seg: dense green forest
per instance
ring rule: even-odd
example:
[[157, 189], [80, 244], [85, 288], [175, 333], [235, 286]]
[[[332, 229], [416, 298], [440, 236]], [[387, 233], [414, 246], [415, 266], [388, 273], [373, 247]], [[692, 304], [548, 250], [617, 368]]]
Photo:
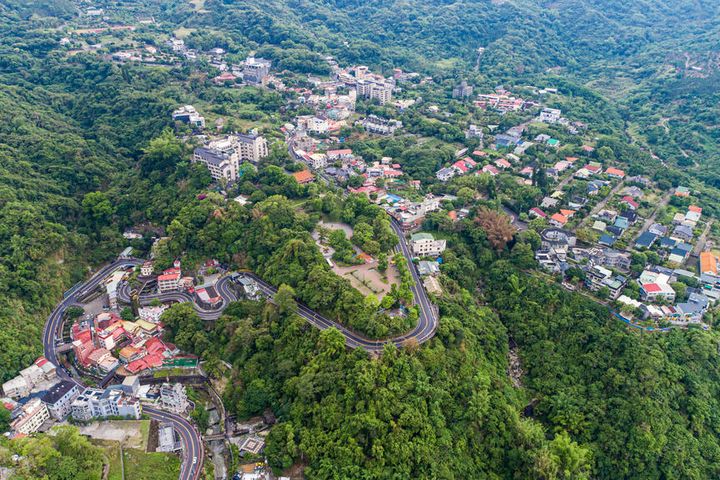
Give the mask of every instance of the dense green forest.
[[[343, 197], [331, 189], [299, 185], [283, 170], [296, 168], [280, 148], [236, 189], [254, 203], [244, 208], [209, 190], [209, 174], [188, 161], [192, 145], [179, 140], [168, 114], [180, 104], [201, 104], [210, 120], [233, 113], [277, 139], [286, 98], [276, 91], [218, 88], [184, 64], [170, 69], [111, 63], [91, 52], [68, 53], [58, 47], [62, 26], [79, 18], [76, 1], [0, 2], [0, 380], [7, 380], [41, 353], [42, 323], [63, 292], [129, 243], [120, 236], [129, 226], [146, 225], [169, 235], [157, 259], [163, 266], [179, 255], [190, 264], [212, 257], [235, 267], [252, 269], [282, 289], [277, 303], [234, 303], [215, 325], [204, 325], [187, 305], [172, 307], [164, 318], [171, 342], [206, 359], [209, 373], [231, 377], [224, 395], [228, 410], [244, 418], [271, 408], [280, 420], [268, 438], [267, 455], [277, 472], [298, 462], [309, 478], [716, 478], [720, 473], [717, 336], [712, 332], [691, 331], [649, 336], [630, 331], [613, 320], [605, 308], [529, 274], [539, 239], [530, 232], [510, 238], [507, 223], [495, 213], [506, 196], [518, 210], [526, 210], [545, 188], [473, 176], [433, 188], [433, 192], [457, 194], [456, 207], [473, 207], [473, 217], [454, 224], [441, 214], [430, 214], [424, 227], [448, 240], [450, 248], [444, 257], [439, 334], [423, 347], [389, 348], [379, 359], [346, 349], [337, 331], [317, 332], [294, 314], [294, 297], [372, 337], [405, 331], [415, 318], [378, 315], [378, 303], [330, 272], [309, 235], [321, 217], [352, 224], [363, 235], [335, 242], [347, 250], [353, 241], [368, 251], [388, 251], [396, 242], [384, 213], [360, 196]], [[526, 0], [507, 1], [205, 0], [201, 14], [185, 0], [96, 2], [105, 8], [133, 7], [159, 21], [142, 33], [150, 43], [179, 27], [188, 28], [187, 44], [202, 48], [220, 46], [239, 58], [252, 51], [272, 59], [276, 68], [301, 77], [329, 72], [324, 55], [333, 55], [343, 64], [363, 63], [386, 73], [395, 66], [434, 76], [436, 83], [422, 92], [426, 98], [447, 103], [449, 87], [462, 77], [486, 92], [497, 86], [557, 86], [567, 100], [558, 106], [597, 129], [597, 144], [630, 166], [629, 174], [648, 174], [665, 187], [692, 184], [708, 213], [717, 215], [720, 182], [719, 73], [712, 56], [718, 49], [720, 6], [716, 1]], [[468, 106], [449, 102], [453, 118], [428, 120], [408, 112], [398, 115], [410, 133], [434, 138], [419, 146], [409, 137], [358, 141], [352, 148], [371, 161], [390, 154], [414, 177], [426, 181], [454, 156], [451, 144], [464, 141], [460, 122]], [[27, 455], [25, 478], [67, 478], [98, 467], [97, 453], [68, 430], [57, 436], [0, 444], [0, 456]], [[519, 388], [507, 377], [509, 345], [516, 345], [524, 370]], [[407, 280], [390, 294], [389, 306], [410, 305]], [[359, 104], [358, 110], [383, 114], [383, 107]], [[233, 371], [223, 374], [221, 359], [232, 363]], [[513, 125], [513, 116], [500, 119], [502, 129]], [[133, 243], [142, 253], [149, 246], [142, 241]]]

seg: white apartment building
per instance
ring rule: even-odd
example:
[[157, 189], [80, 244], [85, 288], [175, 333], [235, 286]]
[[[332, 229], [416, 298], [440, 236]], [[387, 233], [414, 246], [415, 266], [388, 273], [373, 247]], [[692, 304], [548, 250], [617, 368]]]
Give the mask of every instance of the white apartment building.
[[172, 384], [168, 383], [164, 383], [161, 387], [160, 392], [160, 399], [159, 399], [161, 408], [176, 413], [184, 413], [188, 407], [188, 401], [185, 386], [179, 383]]
[[241, 164], [244, 160], [256, 163], [270, 154], [266, 138], [253, 134], [236, 134], [220, 140], [213, 141], [206, 146], [195, 149], [193, 157], [193, 162], [203, 163], [208, 169], [213, 179], [218, 180], [223, 178], [232, 181], [237, 180]]
[[22, 398], [28, 396], [34, 389], [43, 390], [47, 388], [56, 381], [57, 376], [56, 371], [56, 366], [50, 362], [44, 357], [39, 357], [32, 365], [20, 371], [18, 376], [6, 382], [2, 385], [5, 396], [12, 398]]
[[239, 161], [249, 161], [253, 163], [258, 163], [263, 158], [267, 157], [269, 154], [269, 150], [267, 142], [265, 138], [254, 133], [249, 134], [239, 134], [235, 135], [236, 145]]
[[179, 287], [180, 273], [169, 273], [158, 276], [157, 280], [158, 284], [158, 289], [160, 293], [165, 293], [170, 292], [177, 291]]
[[186, 105], [174, 111], [172, 115], [173, 120], [183, 122], [195, 127], [201, 128], [205, 128], [205, 118], [198, 113], [195, 108], [191, 105]]
[[550, 124], [554, 124], [559, 122], [561, 118], [561, 110], [558, 109], [544, 108], [541, 112], [538, 119], [539, 121]]
[[432, 234], [426, 233], [416, 233], [411, 236], [411, 245], [413, 254], [420, 257], [425, 256], [439, 256], [446, 248], [446, 240], [435, 240]]
[[18, 376], [4, 383], [2, 387], [3, 389], [4, 395], [12, 399], [17, 399], [25, 397], [29, 395], [32, 387], [28, 383], [26, 379], [22, 376]]
[[328, 132], [330, 127], [329, 123], [327, 119], [314, 116], [300, 116], [296, 118], [299, 128], [311, 133], [320, 134], [324, 134]]
[[121, 390], [113, 389], [102, 390], [91, 388], [86, 388], [81, 395], [76, 398], [72, 403], [71, 408], [72, 417], [76, 420], [83, 421], [88, 421], [97, 418], [105, 418], [113, 416], [137, 419], [141, 417], [141, 407], [140, 403], [137, 399], [124, 395]]
[[46, 393], [42, 398], [49, 412], [50, 416], [59, 421], [64, 420], [70, 414], [72, 402], [80, 395], [80, 389], [76, 383], [68, 381], [64, 381], [57, 384]]
[[371, 99], [376, 99], [382, 105], [384, 105], [392, 100], [392, 93], [394, 86], [390, 83], [383, 82], [372, 80], [358, 79], [356, 86], [357, 95], [363, 97]]
[[211, 149], [206, 147], [200, 147], [195, 149], [193, 156], [193, 162], [202, 163], [207, 167], [212, 178], [217, 181], [221, 179], [233, 180], [237, 178], [237, 173], [236, 162], [228, 155]]
[[50, 418], [48, 410], [45, 404], [38, 398], [34, 398], [24, 405], [20, 414], [10, 425], [12, 431], [16, 433], [27, 435], [34, 433], [41, 427], [44, 422]]
[[152, 261], [146, 261], [141, 267], [141, 275], [147, 277], [147, 276], [151, 276], [153, 273], [154, 265]]
[[138, 311], [139, 318], [154, 324], [158, 323], [162, 314], [168, 307], [164, 305], [154, 306], [140, 307]]

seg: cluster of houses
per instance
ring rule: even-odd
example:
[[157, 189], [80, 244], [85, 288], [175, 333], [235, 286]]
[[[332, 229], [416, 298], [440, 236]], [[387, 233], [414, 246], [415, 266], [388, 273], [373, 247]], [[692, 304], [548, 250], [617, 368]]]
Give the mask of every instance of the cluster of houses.
[[439, 196], [428, 194], [419, 201], [409, 200], [393, 194], [386, 194], [375, 201], [390, 215], [398, 221], [404, 231], [413, 231], [420, 227], [427, 214], [431, 212], [440, 210], [442, 201], [449, 200], [455, 200], [455, 197], [449, 195]]
[[78, 321], [71, 326], [72, 348], [77, 365], [82, 369], [104, 374], [120, 369], [130, 374], [134, 374], [176, 363], [178, 358], [186, 358], [175, 346], [161, 340], [159, 336], [162, 331], [162, 323], [152, 323], [152, 319], [159, 318], [158, 307], [151, 307], [150, 314], [146, 316], [143, 308], [141, 308], [141, 318], [135, 321], [122, 320], [115, 312], [102, 312], [90, 320]]
[[479, 94], [476, 101], [474, 103], [476, 107], [483, 109], [488, 109], [496, 111], [502, 114], [509, 112], [517, 112], [535, 107], [538, 103], [515, 96], [510, 92], [501, 87], [497, 87], [494, 93], [484, 94]]
[[635, 243], [635, 248], [641, 250], [653, 249], [669, 262], [679, 265], [684, 264], [694, 249], [693, 243], [695, 235], [695, 230], [702, 216], [702, 208], [691, 204], [685, 213], [678, 212], [672, 219], [672, 226], [666, 226], [658, 223], [654, 223], [638, 237]]
[[206, 52], [201, 52], [187, 47], [183, 39], [171, 38], [165, 44], [175, 55], [190, 61], [204, 61], [221, 73], [213, 78], [213, 82], [219, 85], [240, 83], [246, 85], [266, 85], [272, 81], [270, 73], [272, 64], [270, 60], [255, 57], [251, 55], [241, 62], [236, 64], [230, 64], [225, 60], [226, 52], [223, 48], [215, 47]]
[[10, 436], [14, 438], [29, 435], [41, 430], [48, 430], [56, 421], [63, 421], [70, 415], [79, 420], [87, 420], [93, 418], [113, 416], [139, 418], [141, 410], [138, 402], [127, 397], [121, 392], [111, 400], [107, 399], [103, 404], [106, 410], [102, 413], [95, 410], [82, 414], [81, 395], [85, 390], [73, 381], [60, 379], [57, 373], [57, 367], [45, 358], [41, 356], [30, 366], [22, 370], [17, 377], [3, 384], [3, 397], [0, 401], [5, 409], [11, 410]]
[[[655, 320], [663, 320], [675, 325], [702, 324], [704, 315], [710, 307], [715, 305], [720, 297], [720, 287], [713, 279], [707, 277], [703, 280], [701, 274], [700, 278], [692, 272], [681, 269], [672, 269], [660, 266], [650, 266], [644, 270], [636, 280], [640, 287], [640, 294], [639, 299], [634, 299], [624, 295], [617, 296], [618, 303], [636, 309], [643, 318], [649, 318]], [[677, 293], [672, 285], [684, 279], [690, 279], [698, 283], [699, 287], [686, 287], [686, 298], [681, 300], [676, 298]]]
[[111, 386], [106, 389], [83, 387], [73, 380], [61, 380], [57, 374], [57, 367], [42, 356], [29, 367], [23, 370], [18, 377], [3, 384], [3, 396], [0, 400], [0, 405], [11, 412], [10, 430], [8, 434], [11, 438], [17, 438], [48, 430], [57, 422], [62, 422], [71, 417], [74, 421], [83, 422], [110, 418], [141, 419], [142, 409], [141, 399], [152, 402], [157, 406], [174, 413], [183, 414], [187, 411], [189, 405], [184, 385], [165, 383], [159, 388], [148, 386], [141, 386], [139, 376], [126, 376], [121, 384]]

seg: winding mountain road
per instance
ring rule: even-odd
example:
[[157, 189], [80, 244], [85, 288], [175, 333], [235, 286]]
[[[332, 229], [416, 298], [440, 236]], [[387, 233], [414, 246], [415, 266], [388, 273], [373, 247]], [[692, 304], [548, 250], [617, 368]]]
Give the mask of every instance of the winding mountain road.
[[[398, 247], [407, 261], [414, 283], [411, 288], [419, 312], [418, 321], [414, 328], [408, 332], [400, 336], [383, 339], [369, 339], [349, 329], [341, 324], [322, 315], [301, 302], [297, 303], [298, 307], [297, 314], [317, 328], [322, 330], [333, 327], [337, 329], [345, 338], [346, 345], [351, 348], [361, 348], [372, 353], [381, 353], [386, 344], [393, 344], [399, 347], [410, 341], [421, 344], [431, 339], [434, 335], [438, 325], [437, 314], [422, 285], [422, 281], [412, 261], [413, 256], [404, 234], [399, 224], [393, 219], [390, 224], [400, 240]], [[139, 300], [141, 304], [148, 304], [155, 299], [165, 302], [191, 302], [197, 314], [204, 320], [217, 320], [221, 315], [225, 307], [238, 299], [232, 287], [233, 282], [229, 276], [219, 279], [215, 286], [223, 301], [221, 306], [216, 310], [206, 310], [197, 305], [190, 294], [181, 292], [142, 295]], [[277, 288], [251, 272], [242, 272], [242, 275], [252, 279], [256, 282], [260, 291], [268, 297], [273, 297], [277, 292]], [[130, 303], [130, 287], [125, 283], [118, 288], [118, 299], [123, 302]]]
[[[400, 347], [410, 340], [420, 344], [430, 340], [435, 334], [438, 324], [437, 314], [426, 293], [417, 270], [412, 262], [412, 253], [400, 225], [393, 218], [390, 225], [399, 238], [399, 249], [407, 261], [414, 283], [411, 288], [419, 313], [417, 324], [412, 330], [400, 336], [379, 340], [369, 339], [350, 330], [339, 323], [325, 317], [299, 302], [297, 313], [312, 325], [319, 329], [336, 328], [344, 337], [347, 346], [351, 348], [362, 348], [371, 353], [380, 354], [387, 343]], [[119, 259], [102, 268], [83, 284], [70, 290], [49, 316], [43, 332], [43, 342], [45, 358], [57, 365], [57, 344], [62, 341], [62, 331], [65, 310], [71, 306], [79, 304], [81, 299], [94, 291], [112, 272], [142, 264], [142, 259]], [[201, 435], [191, 423], [181, 416], [150, 407], [144, 407], [143, 411], [152, 418], [160, 422], [172, 424], [181, 439], [183, 454], [179, 480], [198, 480], [201, 474], [204, 458], [204, 448]], [[226, 275], [217, 282], [216, 288], [223, 301], [222, 305], [216, 310], [205, 310], [195, 303], [192, 295], [182, 292], [143, 295], [139, 298], [140, 304], [148, 304], [154, 299], [166, 302], [190, 302], [200, 317], [205, 320], [213, 320], [219, 318], [226, 306], [238, 299], [232, 287], [232, 279]], [[262, 292], [270, 297], [277, 293], [277, 289], [252, 273], [241, 273], [255, 281]], [[130, 286], [124, 282], [118, 288], [118, 300], [130, 304]], [[62, 369], [58, 369], [60, 378], [84, 386]]]
[[[45, 358], [58, 366], [56, 347], [56, 343], [62, 339], [62, 327], [64, 320], [64, 312], [68, 307], [79, 304], [79, 300], [96, 289], [108, 275], [119, 269], [140, 265], [142, 261], [135, 259], [119, 259], [96, 272], [87, 282], [72, 290], [52, 312], [45, 325], [43, 333], [43, 345]], [[171, 424], [180, 436], [183, 453], [179, 480], [198, 480], [201, 475], [204, 457], [204, 448], [201, 436], [194, 426], [185, 419], [177, 415], [145, 406], [142, 411], [152, 418], [161, 422]], [[76, 379], [72, 378], [64, 369], [58, 368], [58, 376], [63, 380], [70, 381], [75, 383], [82, 388], [86, 387]]]

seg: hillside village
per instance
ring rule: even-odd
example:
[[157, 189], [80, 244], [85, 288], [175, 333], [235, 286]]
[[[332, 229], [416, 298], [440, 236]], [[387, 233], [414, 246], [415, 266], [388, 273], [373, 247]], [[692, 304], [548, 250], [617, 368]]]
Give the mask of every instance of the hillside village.
[[[123, 184], [106, 199], [94, 191], [82, 198], [82, 241], [105, 242], [115, 258], [90, 274], [88, 267], [66, 275], [78, 284], [66, 291], [43, 330], [44, 357], [23, 355], [24, 369], [2, 384], [0, 404], [11, 413], [5, 438], [17, 442], [71, 423], [105, 449], [102, 431], [114, 421], [147, 422], [152, 441], [146, 452], [182, 458], [181, 477], [244, 480], [271, 480], [282, 465], [285, 478], [303, 478], [305, 447], [319, 440], [289, 420], [296, 405], [278, 400], [281, 392], [305, 395], [320, 406], [331, 397], [314, 358], [297, 351], [271, 368], [301, 371], [276, 383], [248, 374], [268, 370], [269, 351], [284, 342], [278, 325], [291, 326], [296, 337], [318, 330], [317, 350], [336, 367], [339, 351], [357, 349], [372, 362], [391, 351], [404, 351], [416, 367], [424, 358], [419, 345], [439, 335], [430, 356], [463, 358], [479, 371], [488, 351], [507, 361], [513, 388], [522, 389], [525, 374], [516, 342], [505, 329], [518, 318], [519, 306], [501, 318], [489, 277], [511, 297], [529, 295], [519, 277], [557, 288], [551, 299], [580, 298], [620, 329], [649, 335], [712, 334], [720, 314], [720, 209], [698, 182], [677, 179], [656, 165], [668, 165], [657, 154], [607, 135], [612, 129], [596, 120], [619, 121], [603, 110], [596, 97], [557, 78], [534, 82], [527, 78], [498, 85], [478, 75], [484, 47], [478, 47], [478, 65], [474, 73], [448, 60], [434, 64], [444, 75], [411, 72], [387, 60], [372, 68], [357, 56], [314, 51], [298, 54], [291, 39], [278, 47], [230, 42], [222, 28], [168, 28], [134, 2], [98, 5], [82, 0], [80, 16], [58, 27], [57, 55], [69, 61], [92, 58], [119, 78], [162, 79], [163, 90], [151, 116], [162, 125], [154, 139], [129, 155], [135, 175], [151, 183]], [[142, 196], [161, 198], [150, 212], [125, 213], [115, 232], [103, 231], [100, 224]], [[513, 401], [523, 421], [549, 415], [539, 395]], [[284, 250], [249, 254], [245, 238], [282, 243]], [[387, 372], [374, 372], [351, 396], [365, 397]], [[494, 388], [505, 367], [479, 380]], [[192, 2], [194, 15], [204, 16], [204, 2]], [[568, 328], [573, 342], [582, 343], [585, 335]], [[416, 413], [396, 413], [398, 426]], [[491, 411], [499, 405], [495, 397], [481, 408]], [[468, 344], [483, 353], [466, 358]], [[510, 264], [514, 272], [507, 278], [498, 273]], [[503, 341], [492, 338], [492, 327], [502, 331]], [[489, 422], [485, 411], [472, 422]], [[457, 411], [447, 424], [460, 423]]]

